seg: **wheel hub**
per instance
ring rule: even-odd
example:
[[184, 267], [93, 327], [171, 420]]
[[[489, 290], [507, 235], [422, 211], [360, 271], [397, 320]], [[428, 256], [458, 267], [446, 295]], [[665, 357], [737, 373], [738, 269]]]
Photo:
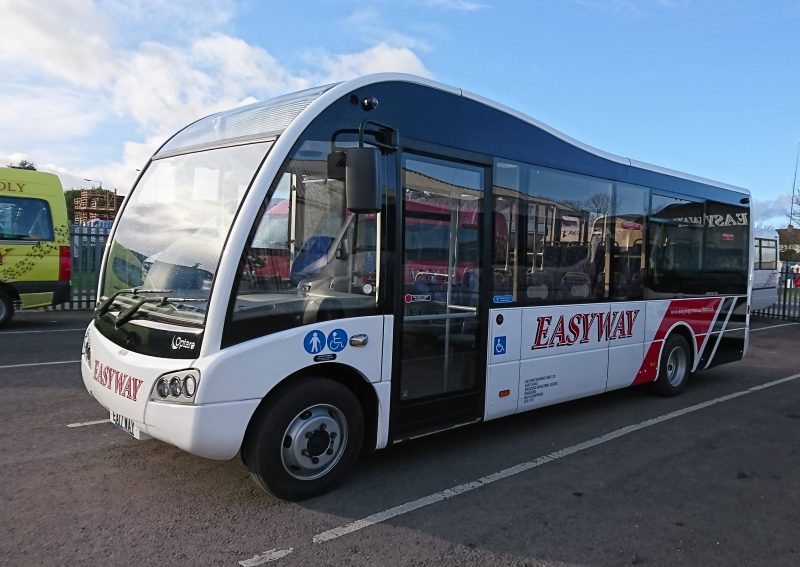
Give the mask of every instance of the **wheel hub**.
[[281, 456], [285, 470], [294, 477], [303, 480], [311, 480], [321, 477], [334, 467], [341, 457], [347, 442], [347, 423], [342, 413], [337, 407], [321, 404], [309, 408], [298, 414], [290, 424], [285, 433]]

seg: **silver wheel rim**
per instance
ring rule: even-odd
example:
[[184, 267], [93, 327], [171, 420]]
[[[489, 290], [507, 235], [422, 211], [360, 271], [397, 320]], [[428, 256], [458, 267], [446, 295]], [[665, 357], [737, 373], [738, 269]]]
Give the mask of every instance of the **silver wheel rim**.
[[683, 348], [675, 346], [669, 353], [666, 364], [666, 373], [668, 382], [674, 387], [680, 386], [685, 377], [688, 362], [686, 353]]
[[348, 439], [348, 427], [344, 414], [334, 406], [326, 404], [318, 404], [307, 408], [298, 414], [291, 422], [284, 433], [281, 451], [282, 464], [288, 474], [299, 480], [312, 480], [322, 477], [335, 467], [343, 455]]
[[4, 321], [7, 315], [7, 309], [6, 302], [2, 299], [0, 297], [0, 322]]

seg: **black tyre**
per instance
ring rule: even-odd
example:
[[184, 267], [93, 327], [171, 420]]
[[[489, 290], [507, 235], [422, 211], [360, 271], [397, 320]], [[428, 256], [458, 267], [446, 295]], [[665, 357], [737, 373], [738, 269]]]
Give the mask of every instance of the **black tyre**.
[[11, 322], [14, 314], [14, 304], [6, 293], [0, 291], [0, 329]]
[[364, 435], [364, 419], [361, 405], [353, 393], [341, 384], [324, 378], [311, 377], [302, 379], [278, 394], [264, 407], [260, 409], [245, 439], [242, 450], [243, 458], [257, 484], [277, 496], [289, 500], [301, 500], [321, 494], [329, 490], [349, 472], [360, 453]]
[[649, 386], [653, 392], [659, 395], [667, 397], [675, 396], [682, 392], [688, 382], [691, 370], [691, 361], [692, 357], [689, 345], [684, 337], [674, 333], [665, 342], [661, 354], [658, 379]]

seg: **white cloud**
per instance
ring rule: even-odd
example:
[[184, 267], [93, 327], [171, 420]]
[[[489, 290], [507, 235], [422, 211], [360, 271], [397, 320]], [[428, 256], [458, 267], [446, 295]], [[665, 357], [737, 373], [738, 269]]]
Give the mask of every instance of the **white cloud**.
[[7, 73], [22, 75], [43, 72], [49, 76], [68, 81], [74, 85], [83, 85], [89, 87], [101, 87], [114, 75], [113, 57], [106, 33], [112, 29], [110, 21], [94, 8], [94, 4], [86, 0], [66, 0], [48, 3], [46, 7], [39, 3], [22, 0], [0, 0], [0, 11], [3, 15], [3, 31], [0, 35], [0, 59]]
[[63, 87], [35, 86], [13, 83], [0, 91], [0, 130], [6, 140], [31, 139], [40, 143], [84, 135], [92, 130], [105, 116], [97, 102], [87, 98], [84, 91]]
[[385, 72], [401, 72], [430, 77], [431, 73], [415, 53], [409, 48], [389, 45], [384, 42], [361, 52], [335, 55], [317, 52], [308, 57], [315, 60], [323, 74], [320, 84], [339, 81], [370, 73]]
[[167, 33], [170, 37], [195, 37], [204, 35], [221, 28], [230, 23], [235, 11], [233, 0], [103, 0], [103, 10], [119, 24], [122, 32], [127, 37], [132, 36], [136, 42], [144, 32], [151, 38]]
[[791, 202], [791, 196], [788, 194], [783, 194], [771, 199], [763, 199], [753, 198], [752, 205], [754, 219], [757, 225], [761, 224], [780, 228], [786, 226], [788, 222], [788, 214]]
[[423, 2], [427, 7], [438, 8], [448, 10], [473, 12], [487, 8], [489, 6], [482, 2], [478, 2], [471, 0], [423, 0]]
[[604, 12], [638, 14], [651, 5], [658, 7], [669, 9], [678, 7], [678, 1], [682, 2], [685, 0], [574, 0], [575, 3], [586, 8]]
[[[387, 28], [384, 16], [373, 6], [363, 8], [359, 8], [339, 21], [339, 25], [350, 33], [357, 36], [367, 43], [384, 43], [399, 47], [404, 47], [414, 50], [425, 52], [429, 52], [432, 48], [429, 42], [419, 37], [415, 37], [398, 31], [396, 25]], [[427, 27], [416, 25], [417, 31]]]
[[[173, 132], [200, 117], [222, 110], [288, 92], [373, 72], [394, 71], [432, 76], [415, 51], [422, 44], [399, 33], [383, 34], [384, 40], [359, 52], [340, 54], [319, 50], [305, 57], [300, 69], [288, 69], [268, 51], [231, 35], [210, 32], [230, 23], [232, 1], [107, 0], [99, 5], [89, 0], [67, 0], [49, 3], [45, 11], [40, 4], [21, 0], [0, 0], [5, 32], [0, 35], [0, 64], [4, 65], [4, 88], [0, 92], [0, 156], [21, 156], [9, 161], [29, 160], [62, 176], [66, 187], [81, 186], [83, 178], [102, 179], [105, 185], [125, 193], [154, 150]], [[106, 139], [120, 147], [120, 158], [93, 166], [90, 152]], [[112, 121], [118, 127], [116, 140], [103, 137]], [[375, 26], [377, 16], [369, 13], [360, 20], [360, 25]], [[465, 6], [471, 2], [445, 2]], [[152, 37], [171, 38], [154, 42]], [[159, 28], [170, 33], [157, 35]]]

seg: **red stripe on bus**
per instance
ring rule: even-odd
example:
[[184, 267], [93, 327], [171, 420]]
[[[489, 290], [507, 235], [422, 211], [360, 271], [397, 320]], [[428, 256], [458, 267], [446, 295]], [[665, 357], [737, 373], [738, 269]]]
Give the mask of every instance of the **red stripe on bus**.
[[633, 382], [633, 385], [655, 381], [657, 377], [658, 365], [661, 348], [661, 343], [665, 338], [668, 331], [678, 322], [686, 323], [691, 329], [695, 337], [698, 354], [702, 351], [702, 342], [707, 339], [707, 334], [722, 303], [722, 298], [703, 298], [699, 299], [672, 300], [647, 351], [642, 364]]

